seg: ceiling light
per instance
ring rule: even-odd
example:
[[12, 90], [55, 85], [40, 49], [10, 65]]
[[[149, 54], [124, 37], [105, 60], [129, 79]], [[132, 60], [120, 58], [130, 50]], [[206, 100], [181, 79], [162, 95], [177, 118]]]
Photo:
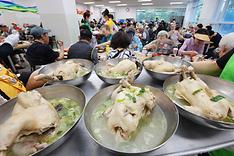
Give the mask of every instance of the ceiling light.
[[84, 4], [89, 5], [90, 4], [94, 4], [96, 2], [84, 2]]
[[110, 4], [121, 3], [121, 1], [109, 1]]
[[145, 10], [136, 10], [139, 12], [145, 12]]
[[104, 7], [104, 5], [94, 5], [97, 7]]
[[153, 0], [151, 0], [138, 0], [138, 2], [149, 2]]
[[178, 5], [185, 4], [183, 2], [170, 2], [170, 5]]
[[146, 6], [147, 5], [153, 5], [155, 3], [142, 3], [142, 5]]
[[117, 4], [117, 6], [127, 6], [127, 4]]

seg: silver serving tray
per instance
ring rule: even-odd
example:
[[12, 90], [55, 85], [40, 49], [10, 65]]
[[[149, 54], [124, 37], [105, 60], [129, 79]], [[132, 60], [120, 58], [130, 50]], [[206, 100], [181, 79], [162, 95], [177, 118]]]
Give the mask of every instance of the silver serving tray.
[[[178, 109], [180, 114], [186, 118], [198, 124], [209, 127], [222, 130], [233, 129], [234, 129], [234, 124], [230, 123], [223, 122], [219, 121], [211, 120], [205, 117], [199, 116], [188, 111], [184, 109], [182, 101], [178, 100], [180, 99], [172, 98], [171, 94], [167, 91], [167, 87], [176, 84], [179, 80], [179, 75], [168, 78], [165, 82], [164, 81], [163, 88], [164, 92], [176, 105]], [[210, 88], [215, 90], [226, 97], [231, 99], [234, 100], [234, 83], [231, 83], [220, 79], [216, 77], [205, 75], [198, 74], [198, 75]]]
[[182, 60], [181, 58], [168, 56], [157, 56], [155, 57], [151, 57], [153, 58], [146, 59], [143, 61], [143, 65], [148, 74], [154, 79], [163, 81], [167, 79], [167, 78], [178, 74], [179, 73], [167, 73], [157, 72], [147, 69], [144, 65], [144, 61], [151, 60], [159, 60], [163, 59], [163, 60], [171, 63], [177, 67], [181, 67], [182, 65], [186, 65], [187, 67], [192, 66], [189, 62]]
[[[57, 98], [69, 98], [79, 103], [80, 106], [82, 110], [81, 113], [80, 117], [76, 119], [75, 123], [56, 141], [51, 144], [45, 148], [36, 152], [37, 153], [35, 153], [31, 155], [40, 156], [44, 156], [48, 154], [57, 148], [61, 145], [71, 136], [75, 129], [76, 124], [78, 123], [82, 115], [83, 111], [86, 101], [85, 96], [82, 90], [76, 87], [68, 85], [62, 84], [57, 84], [59, 85], [54, 85], [48, 86], [41, 88], [35, 89], [40, 92], [45, 99], [49, 100]], [[7, 102], [0, 106], [0, 124], [4, 122], [10, 115], [12, 111], [17, 100], [17, 98], [15, 98]]]
[[[121, 79], [119, 78], [107, 78], [99, 74], [99, 71], [103, 70], [103, 66], [104, 68], [107, 64], [111, 64], [116, 65], [121, 61], [125, 59], [116, 58], [115, 59], [111, 59], [104, 61], [100, 62], [96, 64], [94, 69], [97, 75], [100, 79], [106, 83], [111, 84], [118, 84]], [[137, 79], [141, 73], [143, 68], [142, 64], [137, 61], [133, 60], [131, 60], [135, 62], [139, 71], [139, 72], [136, 76], [135, 74], [135, 79]]]
[[66, 59], [64, 60], [58, 61], [47, 65], [42, 68], [39, 72], [39, 74], [48, 74], [52, 72], [58, 65], [63, 64], [68, 61], [72, 61], [76, 63], [80, 63], [84, 65], [84, 67], [88, 69], [89, 71], [90, 72], [85, 75], [81, 77], [77, 77], [76, 79], [67, 80], [59, 81], [51, 81], [47, 84], [67, 84], [74, 85], [76, 86], [81, 84], [85, 82], [90, 76], [92, 72], [94, 66], [92, 62], [88, 60], [84, 59]]
[[138, 154], [142, 153], [143, 154], [147, 152], [150, 152], [159, 148], [166, 144], [167, 141], [173, 136], [177, 129], [179, 121], [179, 116], [177, 108], [175, 106], [165, 94], [164, 95], [162, 91], [153, 87], [140, 84], [135, 84], [135, 86], [142, 87], [146, 87], [150, 89], [156, 97], [160, 97], [161, 98], [157, 98], [157, 105], [160, 107], [164, 114], [166, 118], [167, 122], [167, 132], [163, 142], [159, 145], [147, 151], [143, 151], [135, 153], [128, 153], [111, 148], [104, 145], [96, 139], [94, 133], [92, 132], [91, 125], [91, 119], [90, 117], [95, 109], [98, 105], [103, 104], [103, 100], [104, 101], [111, 98], [110, 97], [112, 93], [119, 85], [113, 85], [103, 89], [93, 96], [88, 103], [85, 108], [84, 113], [84, 120], [85, 126], [88, 132], [90, 137], [98, 144], [102, 147], [112, 152], [120, 154]]

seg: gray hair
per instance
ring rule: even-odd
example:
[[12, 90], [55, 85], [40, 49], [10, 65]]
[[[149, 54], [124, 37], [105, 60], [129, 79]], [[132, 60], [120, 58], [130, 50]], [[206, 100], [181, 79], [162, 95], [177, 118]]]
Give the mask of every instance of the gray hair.
[[233, 32], [231, 33], [230, 33], [224, 36], [221, 40], [219, 44], [220, 49], [221, 48], [224, 47], [228, 50], [226, 51], [229, 51], [234, 48], [234, 32]]
[[157, 37], [161, 36], [166, 35], [168, 39], [169, 35], [168, 32], [164, 30], [163, 30], [161, 31], [157, 34]]

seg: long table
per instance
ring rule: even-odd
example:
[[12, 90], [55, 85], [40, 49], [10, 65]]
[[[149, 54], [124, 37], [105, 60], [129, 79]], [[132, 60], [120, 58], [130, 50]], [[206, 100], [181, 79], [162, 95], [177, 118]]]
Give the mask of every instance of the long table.
[[[234, 145], [234, 130], [225, 131], [217, 130], [202, 126], [196, 124], [180, 116], [180, 122], [177, 130], [175, 134], [164, 146], [157, 150], [143, 155], [146, 156], [153, 156], [157, 155], [170, 156], [176, 156], [189, 155], [206, 152], [225, 147], [229, 146]], [[74, 134], [62, 145], [53, 152], [48, 155], [51, 156], [111, 156], [117, 155], [110, 152], [100, 146], [93, 141], [89, 136], [84, 124], [83, 117], [77, 125]], [[87, 101], [88, 102], [91, 98], [94, 94], [95, 95], [100, 89], [109, 86], [99, 79], [93, 71], [91, 76], [87, 82], [79, 86], [85, 93]], [[136, 82], [153, 86], [157, 88], [162, 89], [162, 83], [152, 79], [147, 73], [143, 70]]]

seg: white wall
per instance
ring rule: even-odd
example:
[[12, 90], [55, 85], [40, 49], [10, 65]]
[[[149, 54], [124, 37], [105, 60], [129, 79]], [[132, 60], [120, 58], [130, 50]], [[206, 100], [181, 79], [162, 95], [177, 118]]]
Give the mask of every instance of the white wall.
[[220, 0], [204, 0], [204, 2], [203, 6], [201, 10], [199, 21], [199, 23], [203, 23], [201, 24], [206, 25], [213, 23], [211, 22], [214, 22], [216, 13], [218, 10], [217, 10], [219, 3]]
[[0, 22], [1, 23], [2, 23], [6, 24], [10, 26], [12, 22], [14, 22], [20, 25], [21, 27], [24, 23], [33, 24], [39, 25], [41, 20], [40, 21], [40, 16], [37, 14], [31, 13], [17, 12], [13, 11], [3, 10], [2, 16]]
[[76, 7], [75, 0], [68, 0], [70, 1], [64, 0], [56, 0], [56, 5], [55, 7], [54, 1], [49, 1], [43, 0], [45, 1], [40, 0], [36, 0], [36, 3], [38, 7], [40, 16], [41, 16], [42, 23], [45, 28], [50, 29], [52, 30], [52, 34], [56, 34], [56, 39], [65, 41], [64, 42], [64, 46], [67, 47], [76, 42], [77, 42], [78, 38], [79, 31], [78, 20], [76, 12]]
[[90, 5], [90, 9], [91, 13], [92, 13], [90, 18], [91, 20], [94, 19], [98, 21], [101, 17], [102, 16], [101, 11], [101, 9], [97, 7], [91, 6]]
[[[20, 25], [21, 26], [25, 23], [31, 24], [35, 24], [39, 25], [41, 20], [39, 14], [32, 13], [28, 12], [20, 12], [5, 10], [1, 10], [2, 14], [2, 16], [0, 16], [0, 23], [5, 23], [3, 24], [11, 25], [12, 22], [14, 22]], [[35, 0], [16, 0], [12, 1], [20, 5], [27, 6], [35, 6]]]
[[[136, 7], [117, 7], [115, 9], [115, 19], [119, 20], [120, 19], [132, 18], [136, 19]], [[128, 8], [128, 10], [126, 9]]]
[[[216, 14], [220, 14], [220, 9], [219, 5], [221, 0], [204, 0], [203, 6], [202, 6], [199, 19], [198, 18], [198, 23], [202, 23], [204, 26], [207, 25], [211, 24], [211, 23], [215, 22], [216, 16]], [[195, 3], [191, 1], [190, 1], [187, 6], [185, 14], [184, 25], [184, 27], [187, 27], [190, 23], [192, 18], [190, 17], [193, 17], [194, 10], [193, 8]]]

